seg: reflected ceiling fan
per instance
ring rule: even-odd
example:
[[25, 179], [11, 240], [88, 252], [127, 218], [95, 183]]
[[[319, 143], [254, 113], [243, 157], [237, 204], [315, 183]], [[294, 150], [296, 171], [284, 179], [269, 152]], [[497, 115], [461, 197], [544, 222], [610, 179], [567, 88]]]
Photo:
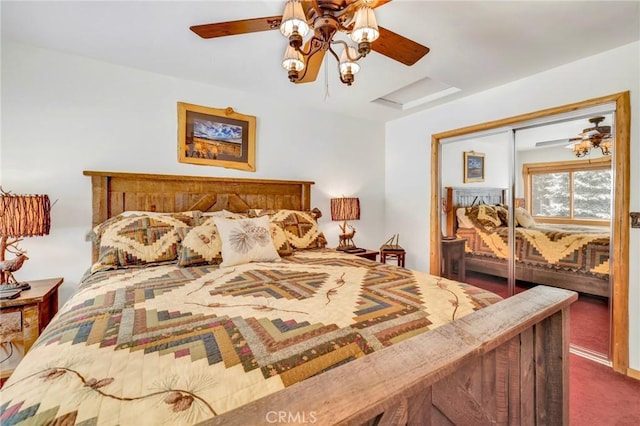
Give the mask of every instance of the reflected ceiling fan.
[[[373, 9], [392, 1], [390, 0], [287, 0], [283, 16], [274, 16], [192, 26], [191, 30], [202, 38], [212, 38], [277, 29], [290, 41], [281, 66], [287, 70], [290, 82], [305, 83], [315, 81], [327, 51], [337, 60], [341, 82], [351, 86], [360, 67], [358, 60], [366, 56], [372, 50], [406, 65], [410, 66], [414, 64], [429, 52], [429, 48], [377, 25]], [[358, 47], [352, 47], [346, 42], [335, 37], [339, 33], [345, 33]], [[342, 51], [340, 56], [335, 48], [342, 45]], [[312, 35], [305, 41], [304, 38], [308, 33]]]
[[548, 141], [538, 142], [534, 145], [538, 148], [552, 146], [560, 144], [568, 144], [567, 147], [573, 150], [574, 154], [578, 157], [587, 156], [590, 152], [591, 148], [600, 148], [603, 155], [610, 155], [612, 138], [611, 131], [611, 126], [601, 126], [600, 123], [605, 120], [605, 116], [599, 116], [588, 119], [592, 123], [592, 127], [586, 128], [576, 137], [565, 139], [560, 139]]

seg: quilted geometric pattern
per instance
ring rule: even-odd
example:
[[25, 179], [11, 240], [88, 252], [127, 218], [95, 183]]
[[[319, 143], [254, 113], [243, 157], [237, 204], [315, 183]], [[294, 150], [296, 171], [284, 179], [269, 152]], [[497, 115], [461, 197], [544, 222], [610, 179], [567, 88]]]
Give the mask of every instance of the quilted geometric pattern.
[[[550, 226], [538, 225], [534, 228], [525, 228], [519, 227], [515, 229], [516, 243], [515, 252], [516, 260], [529, 266], [566, 271], [571, 271], [586, 275], [602, 277], [609, 274], [609, 258], [610, 254], [609, 235], [600, 230], [587, 227], [557, 228]], [[465, 249], [468, 254], [506, 259], [509, 253], [508, 246], [508, 228], [502, 226], [490, 233], [477, 229], [465, 229], [459, 228], [457, 232], [458, 237], [466, 239]]]
[[115, 217], [98, 226], [94, 231], [99, 241], [99, 251], [98, 260], [92, 267], [92, 272], [107, 269], [175, 260], [177, 256], [180, 239], [177, 230], [180, 228], [193, 225], [200, 212], [187, 212], [171, 214], [123, 214]]
[[294, 249], [322, 248], [326, 247], [327, 241], [323, 234], [319, 231], [317, 220], [312, 212], [291, 210], [265, 210], [253, 209], [248, 212], [249, 217], [256, 217], [265, 215], [269, 216], [271, 222], [278, 222], [282, 225], [288, 241]]
[[178, 259], [179, 266], [188, 266], [200, 264], [220, 264], [222, 261], [222, 241], [220, 237], [216, 226], [214, 217], [207, 217], [202, 224], [192, 227], [179, 229], [178, 233], [181, 243]]
[[3, 387], [0, 420], [4, 424], [36, 424], [60, 422], [66, 424], [142, 424], [188, 425], [199, 423], [322, 372], [430, 330], [500, 300], [496, 295], [461, 283], [329, 250], [304, 250], [277, 263], [248, 263], [227, 268], [211, 265], [185, 267], [169, 264], [97, 272], [86, 278], [70, 301], [63, 307]]
[[284, 225], [283, 223], [275, 221], [270, 221], [270, 234], [277, 251], [280, 256], [289, 256], [293, 254], [293, 248], [290, 243], [285, 232]]
[[487, 231], [491, 231], [496, 228], [502, 226], [502, 221], [495, 206], [482, 204], [475, 206], [466, 208], [466, 216], [470, 219], [473, 224], [479, 228]]

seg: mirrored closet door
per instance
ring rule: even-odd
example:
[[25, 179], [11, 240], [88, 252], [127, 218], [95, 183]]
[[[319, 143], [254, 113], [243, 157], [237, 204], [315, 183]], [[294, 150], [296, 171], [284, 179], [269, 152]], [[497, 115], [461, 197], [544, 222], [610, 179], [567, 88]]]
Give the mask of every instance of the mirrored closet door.
[[572, 350], [587, 356], [606, 360], [610, 359], [611, 312], [610, 308], [611, 294], [610, 284], [611, 226], [614, 193], [613, 188], [612, 145], [615, 128], [613, 105], [595, 110], [580, 112], [574, 117], [515, 130], [515, 197], [531, 216], [531, 224], [521, 224], [516, 233], [526, 238], [522, 245], [522, 258], [534, 265], [538, 260], [543, 268], [549, 266], [548, 273], [537, 275], [535, 280], [540, 283], [578, 291], [580, 295], [578, 301], [571, 306], [571, 336]]
[[454, 240], [465, 240], [465, 282], [488, 289], [506, 297], [540, 284], [570, 289], [580, 293], [580, 299], [572, 307], [572, 350], [606, 363], [610, 360], [617, 371], [625, 370], [628, 351], [628, 271], [625, 267], [628, 256], [628, 197], [622, 191], [628, 191], [629, 169], [625, 160], [629, 150], [628, 92], [553, 109], [434, 135], [432, 146], [432, 199], [436, 204], [439, 216], [432, 228], [432, 271], [444, 271], [447, 264], [447, 244]]
[[492, 291], [504, 297], [514, 294], [514, 275], [510, 264], [514, 258], [513, 252], [512, 231], [509, 226], [512, 201], [510, 197], [513, 177], [513, 150], [512, 131], [508, 129], [499, 129], [493, 132], [467, 135], [462, 137], [443, 140], [441, 146], [441, 172], [442, 204], [444, 217], [441, 244], [445, 269], [448, 263], [458, 259], [450, 259], [451, 253], [459, 245], [464, 247], [465, 254], [463, 263], [465, 281]]

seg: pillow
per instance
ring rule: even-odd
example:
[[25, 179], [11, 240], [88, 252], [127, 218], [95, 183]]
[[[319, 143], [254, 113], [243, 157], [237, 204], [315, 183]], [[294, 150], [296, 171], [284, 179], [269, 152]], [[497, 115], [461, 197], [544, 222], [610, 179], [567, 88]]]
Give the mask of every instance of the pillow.
[[463, 207], [461, 207], [456, 210], [456, 215], [458, 222], [458, 228], [474, 228], [473, 224], [466, 214], [466, 209]]
[[208, 218], [200, 225], [193, 227], [179, 228], [178, 233], [181, 240], [181, 244], [178, 255], [178, 266], [191, 266], [201, 264], [220, 264], [222, 261], [222, 241], [219, 236], [217, 228], [213, 216]]
[[177, 230], [184, 227], [193, 225], [200, 212], [191, 212], [159, 214], [155, 213], [150, 214], [142, 213], [118, 215], [93, 228], [99, 248], [98, 261], [92, 265], [91, 272], [102, 270], [176, 260], [180, 241]]
[[[210, 264], [217, 265], [221, 263], [223, 259], [222, 254], [222, 241], [215, 223], [215, 216], [209, 217], [200, 225], [193, 227], [182, 228], [178, 229], [178, 233], [181, 240], [181, 244], [178, 255], [178, 266], [192, 266], [202, 264]], [[283, 229], [280, 223], [276, 222], [271, 222], [269, 228], [272, 239], [279, 256], [288, 256], [293, 254], [293, 250], [287, 240]], [[240, 216], [240, 218], [246, 218], [246, 216]]]
[[271, 238], [270, 223], [268, 216], [261, 217], [242, 219], [229, 219], [221, 217], [213, 217], [222, 241], [222, 256], [223, 260], [220, 266], [230, 266], [253, 262], [273, 262], [281, 260]]
[[198, 222], [202, 213], [199, 211], [195, 210], [193, 211], [189, 211], [173, 213], [154, 212], [146, 211], [125, 211], [108, 219], [100, 224], [96, 225], [87, 235], [87, 239], [93, 241], [98, 247], [103, 233], [115, 223], [127, 218], [134, 217], [155, 217], [168, 216], [173, 217], [181, 221], [187, 226], [193, 226]]
[[494, 207], [501, 222], [501, 226], [508, 226], [508, 210], [506, 207], [499, 205], [494, 206]]
[[284, 225], [280, 222], [275, 222], [271, 221], [269, 229], [270, 229], [271, 237], [278, 253], [281, 257], [285, 256], [289, 256], [293, 254], [293, 248], [289, 242], [286, 234], [284, 229]]
[[192, 211], [180, 212], [165, 212], [143, 211], [125, 211], [117, 215], [122, 217], [139, 216], [155, 216], [153, 217], [161, 216], [165, 216], [169, 215], [176, 216], [184, 215], [185, 217], [196, 218], [200, 216], [201, 212], [197, 210]]
[[327, 246], [327, 241], [323, 234], [319, 229], [315, 213], [307, 211], [287, 210], [288, 209], [274, 210], [267, 210], [253, 209], [248, 211], [248, 216], [253, 217], [268, 216], [271, 222], [280, 222], [285, 232], [289, 244], [295, 249], [321, 248]]
[[247, 215], [240, 213], [236, 213], [225, 210], [219, 210], [221, 211], [206, 212], [202, 212], [202, 217], [224, 217], [236, 219], [242, 218], [246, 218], [248, 216]]
[[536, 222], [530, 214], [528, 210], [527, 210], [522, 207], [517, 207], [515, 211], [515, 217], [517, 224], [525, 228], [530, 228], [536, 226]]
[[475, 227], [486, 230], [490, 232], [494, 230], [502, 224], [501, 220], [494, 206], [486, 205], [483, 204], [466, 208], [466, 214]]

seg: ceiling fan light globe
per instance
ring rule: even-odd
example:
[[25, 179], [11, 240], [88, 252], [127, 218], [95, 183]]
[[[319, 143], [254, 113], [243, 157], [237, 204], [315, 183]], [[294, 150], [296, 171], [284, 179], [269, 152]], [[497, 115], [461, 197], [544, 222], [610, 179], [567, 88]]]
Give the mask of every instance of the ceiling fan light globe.
[[355, 74], [359, 72], [360, 66], [353, 58], [357, 57], [355, 53], [355, 49], [352, 47], [348, 47], [343, 50], [341, 55], [339, 67], [340, 68], [340, 72], [344, 79], [347, 74], [351, 74], [352, 78]]
[[373, 9], [364, 5], [356, 11], [354, 21], [355, 21], [354, 26], [350, 34], [350, 38], [356, 43], [360, 43], [364, 41], [371, 43], [379, 37], [379, 30]]
[[297, 50], [290, 46], [288, 46], [285, 53], [282, 63], [283, 68], [290, 72], [294, 71], [298, 72], [304, 70], [305, 64], [302, 55]]
[[290, 0], [286, 3], [280, 27], [281, 33], [286, 37], [290, 37], [294, 32], [303, 37], [310, 31], [301, 5], [298, 0]]

